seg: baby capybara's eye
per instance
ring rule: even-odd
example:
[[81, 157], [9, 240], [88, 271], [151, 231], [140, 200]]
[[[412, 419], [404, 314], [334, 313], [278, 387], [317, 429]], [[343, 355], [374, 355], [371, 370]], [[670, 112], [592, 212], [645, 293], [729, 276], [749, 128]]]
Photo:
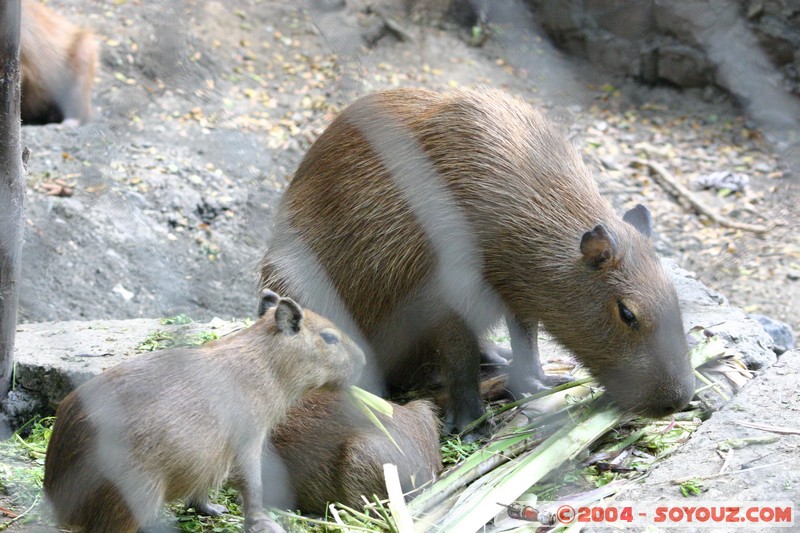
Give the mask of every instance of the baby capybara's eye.
[[326, 330], [320, 333], [321, 338], [328, 344], [338, 344], [340, 341], [339, 337], [335, 333]]

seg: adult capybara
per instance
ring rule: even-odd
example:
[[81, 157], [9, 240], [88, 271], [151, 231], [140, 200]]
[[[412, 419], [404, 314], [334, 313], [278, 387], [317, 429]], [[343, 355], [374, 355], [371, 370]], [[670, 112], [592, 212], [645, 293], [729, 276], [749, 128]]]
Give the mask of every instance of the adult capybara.
[[21, 100], [21, 117], [24, 124], [41, 124], [68, 120], [80, 123], [89, 120], [91, 113], [91, 97], [94, 74], [97, 66], [97, 44], [92, 30], [74, 25], [56, 12], [35, 0], [22, 0], [20, 44]]
[[339, 387], [356, 377], [364, 362], [364, 353], [329, 321], [300, 307], [293, 301], [265, 291], [263, 298], [271, 308], [251, 327], [198, 348], [159, 352], [113, 367], [84, 384], [68, 395], [59, 407], [45, 462], [44, 492], [60, 523], [86, 532], [132, 532], [153, 522], [163, 502], [186, 497], [198, 500], [206, 498], [208, 490], [231, 477], [243, 497], [246, 530], [259, 532], [283, 530], [263, 513], [262, 448], [271, 430], [284, 419], [289, 408], [312, 388]]
[[576, 150], [542, 115], [522, 101], [497, 90], [461, 90], [439, 93], [418, 89], [398, 89], [368, 95], [346, 108], [311, 147], [282, 198], [271, 241], [261, 261], [261, 286], [274, 288], [331, 317], [368, 350], [389, 386], [401, 386], [418, 377], [425, 361], [439, 358], [449, 400], [444, 429], [460, 429], [484, 412], [478, 390], [479, 336], [504, 315], [509, 326], [514, 360], [511, 375], [512, 392], [538, 389], [544, 376], [537, 358], [537, 329], [539, 322], [605, 385], [608, 394], [621, 408], [659, 417], [683, 408], [693, 394], [694, 383], [676, 293], [649, 241], [652, 222], [648, 209], [637, 205], [620, 218], [598, 191], [595, 181]]
[[397, 464], [399, 477], [404, 493], [408, 493], [430, 481], [442, 468], [439, 441], [439, 426], [435, 408], [428, 402], [419, 400], [403, 405], [393, 404], [392, 418], [377, 415], [396, 442], [397, 446], [361, 413], [355, 410], [343, 393], [331, 391], [315, 391], [290, 410], [284, 423], [275, 428], [270, 442], [283, 461], [294, 492], [294, 501], [270, 502], [276, 505], [324, 515], [329, 502], [338, 502], [354, 508], [364, 507], [363, 495], [371, 502], [373, 494], [382, 499], [388, 498], [384, 476], [383, 463]]

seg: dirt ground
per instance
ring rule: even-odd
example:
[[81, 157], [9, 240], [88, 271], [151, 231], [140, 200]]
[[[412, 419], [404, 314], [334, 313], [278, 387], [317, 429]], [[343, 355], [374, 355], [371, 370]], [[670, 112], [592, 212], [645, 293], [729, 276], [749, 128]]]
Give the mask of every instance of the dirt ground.
[[[307, 147], [345, 104], [373, 90], [399, 86], [447, 87], [482, 84], [506, 89], [545, 109], [571, 136], [595, 172], [605, 194], [621, 209], [643, 202], [653, 211], [658, 229], [658, 248], [740, 306], [799, 326], [800, 252], [793, 181], [763, 136], [722, 91], [649, 88], [615, 78], [563, 56], [535, 33], [535, 26], [525, 12], [506, 13], [482, 47], [469, 46], [470, 31], [451, 22], [440, 24], [434, 1], [406, 16], [399, 1], [372, 2], [404, 27], [409, 40], [389, 31], [369, 49], [363, 37], [378, 35], [384, 20], [363, 1], [300, 2], [237, 0], [227, 2], [114, 0], [108, 1], [53, 0], [49, 3], [73, 20], [94, 28], [102, 45], [102, 61], [94, 91], [94, 121], [75, 129], [58, 125], [23, 127], [23, 141], [30, 149], [20, 321], [149, 317], [185, 313], [197, 318], [246, 316], [254, 314], [255, 265], [268, 237], [273, 206]], [[697, 178], [723, 170], [750, 177], [746, 191], [722, 196], [711, 190], [694, 193], [714, 211], [747, 223], [779, 224], [763, 235], [722, 227], [684, 206], [630, 162], [643, 157], [662, 164], [688, 187]]]

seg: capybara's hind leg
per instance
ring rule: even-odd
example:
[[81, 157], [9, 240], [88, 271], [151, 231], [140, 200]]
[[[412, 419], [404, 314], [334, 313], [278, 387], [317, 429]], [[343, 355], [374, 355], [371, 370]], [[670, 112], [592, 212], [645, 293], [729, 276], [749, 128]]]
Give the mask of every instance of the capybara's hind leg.
[[84, 533], [105, 533], [113, 531], [123, 533], [136, 533], [140, 524], [125, 502], [113, 486], [106, 485], [98, 489], [97, 505], [87, 505], [80, 511]]
[[147, 484], [143, 484], [124, 497], [116, 485], [112, 483], [105, 483], [97, 489], [94, 497], [80, 510], [80, 524], [84, 525], [84, 533], [106, 533], [110, 532], [129, 533], [134, 533], [141, 527], [149, 531], [156, 525], [157, 513], [163, 502], [163, 497], [158, 487]]

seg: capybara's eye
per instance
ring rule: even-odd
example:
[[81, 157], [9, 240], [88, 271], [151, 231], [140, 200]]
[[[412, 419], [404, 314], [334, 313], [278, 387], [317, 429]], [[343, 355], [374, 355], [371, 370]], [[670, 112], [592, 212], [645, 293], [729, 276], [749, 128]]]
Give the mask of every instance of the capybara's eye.
[[326, 330], [321, 332], [320, 335], [324, 341], [328, 344], [338, 344], [340, 341], [338, 336], [334, 333]]
[[623, 322], [631, 328], [635, 328], [639, 325], [635, 314], [620, 301], [618, 301], [618, 308], [620, 317]]

